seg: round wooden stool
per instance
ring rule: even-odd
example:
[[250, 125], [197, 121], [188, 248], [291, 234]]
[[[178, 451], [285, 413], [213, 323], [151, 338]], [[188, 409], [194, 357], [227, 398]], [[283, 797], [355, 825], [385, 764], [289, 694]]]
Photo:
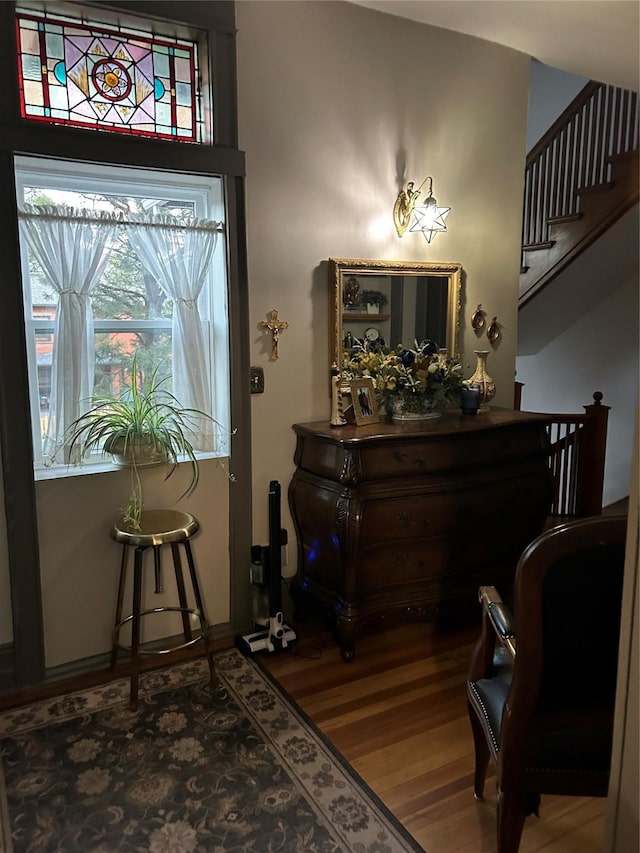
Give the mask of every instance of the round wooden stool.
[[[131, 677], [130, 706], [133, 711], [137, 708], [140, 655], [165, 654], [203, 641], [208, 661], [212, 685], [216, 684], [216, 679], [207, 621], [190, 543], [190, 539], [199, 529], [199, 523], [194, 516], [186, 512], [170, 510], [151, 510], [141, 512], [140, 530], [134, 531], [121, 521], [116, 522], [111, 529], [112, 538], [123, 545], [113, 638], [111, 669], [115, 667], [119, 648], [130, 652]], [[143, 555], [147, 549], [153, 548], [155, 589], [156, 594], [164, 591], [160, 553], [162, 545], [171, 545], [178, 595], [179, 607], [159, 607], [142, 611], [142, 585]], [[159, 649], [140, 649], [140, 621], [143, 616], [169, 611], [181, 612], [184, 642], [169, 648]], [[123, 600], [129, 548], [134, 548], [134, 567], [132, 613], [122, 619]], [[188, 607], [179, 544], [185, 551], [196, 608]], [[120, 629], [131, 621], [131, 645], [127, 646], [119, 642]], [[200, 632], [194, 637], [191, 622], [192, 618], [198, 619]]]

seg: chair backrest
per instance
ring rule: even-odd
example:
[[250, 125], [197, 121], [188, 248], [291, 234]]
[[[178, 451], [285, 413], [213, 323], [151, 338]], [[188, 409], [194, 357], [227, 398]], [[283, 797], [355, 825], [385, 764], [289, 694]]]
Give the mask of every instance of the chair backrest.
[[626, 517], [599, 516], [566, 523], [548, 531], [531, 543], [521, 557], [516, 572], [514, 592], [514, 614], [517, 642], [517, 654], [503, 721], [501, 756], [520, 751], [514, 772], [522, 772], [525, 766], [562, 765], [564, 770], [608, 772], [615, 697], [626, 533]]

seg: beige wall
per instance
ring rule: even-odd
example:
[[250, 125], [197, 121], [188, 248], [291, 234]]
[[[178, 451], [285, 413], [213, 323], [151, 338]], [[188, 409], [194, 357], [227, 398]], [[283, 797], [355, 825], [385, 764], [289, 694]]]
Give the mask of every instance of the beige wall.
[[[283, 491], [283, 524], [290, 532], [288, 575], [294, 571], [295, 540], [285, 494], [293, 472], [294, 422], [328, 418], [328, 295], [326, 259], [333, 256], [459, 262], [464, 266], [463, 346], [466, 376], [472, 375], [478, 345], [468, 320], [478, 301], [503, 324], [503, 340], [487, 365], [498, 386], [496, 405], [510, 405], [514, 375], [522, 181], [524, 163], [529, 59], [522, 54], [473, 38], [410, 23], [346, 3], [242, 1], [237, 4], [239, 117], [240, 147], [246, 151], [250, 311], [249, 330], [252, 363], [265, 367], [265, 394], [252, 396], [254, 543], [267, 540], [267, 492], [270, 479], [280, 480]], [[114, 509], [125, 499], [125, 472], [38, 482], [37, 492], [47, 667], [107, 651], [117, 579], [119, 550], [107, 535]], [[211, 621], [219, 625], [229, 618], [228, 520], [224, 474], [212, 462], [204, 463], [199, 490], [182, 505], [200, 517], [204, 528], [195, 544]], [[432, 174], [437, 200], [452, 206], [448, 230], [429, 245], [419, 234], [397, 238], [390, 214], [400, 185], [407, 180], [419, 181]], [[281, 335], [279, 361], [269, 361], [270, 343], [258, 326], [272, 307], [291, 325]], [[148, 507], [168, 505], [179, 493], [177, 480], [165, 483], [153, 473]]]
[[[129, 491], [129, 472], [122, 470], [105, 473], [85, 474], [36, 482], [45, 647], [45, 664], [48, 669], [110, 651], [121, 554], [120, 547], [108, 535], [116, 513], [114, 509], [125, 504]], [[230, 618], [229, 591], [228, 483], [226, 474], [214, 459], [200, 461], [200, 485], [190, 498], [174, 503], [189, 483], [188, 470], [178, 470], [165, 483], [166, 466], [141, 471], [146, 509], [174, 507], [194, 513], [201, 523], [201, 529], [192, 542], [208, 617], [213, 625], [226, 624]], [[12, 641], [11, 609], [5, 526], [0, 525], [0, 645]], [[170, 553], [167, 548], [164, 595], [154, 595], [151, 572], [145, 572], [145, 607], [177, 606], [177, 597]], [[159, 615], [143, 626], [143, 637], [148, 640], [179, 633], [181, 624], [177, 614]], [[130, 576], [124, 606], [131, 603]], [[0, 493], [0, 508], [4, 519], [4, 501]]]
[[[38, 482], [36, 488], [39, 532], [46, 668], [53, 667], [106, 652], [110, 649], [121, 554], [120, 546], [109, 537], [109, 530], [116, 515], [114, 508], [124, 505], [129, 492], [129, 471], [121, 470], [98, 474], [88, 474]], [[201, 523], [201, 530], [192, 541], [209, 620], [215, 625], [229, 620], [228, 488], [225, 473], [214, 460], [202, 460], [200, 484], [193, 495], [174, 506], [194, 513]], [[188, 483], [188, 471], [179, 470], [165, 483], [166, 467], [162, 466], [141, 471], [146, 509], [171, 507]], [[174, 606], [178, 603], [170, 551], [166, 548], [164, 577], [167, 593], [156, 596], [153, 591], [153, 571], [144, 572], [145, 607]], [[144, 640], [180, 633], [181, 624], [177, 613], [150, 617], [143, 626]], [[130, 613], [131, 587], [126, 590], [125, 612]], [[128, 571], [132, 575], [132, 556]]]
[[[329, 418], [327, 257], [350, 257], [459, 262], [464, 266], [463, 337], [465, 376], [475, 369], [474, 348], [491, 349], [485, 336], [479, 344], [468, 321], [478, 302], [504, 326], [499, 350], [489, 356], [488, 367], [498, 386], [496, 405], [512, 404], [515, 357], [523, 173], [524, 169], [529, 57], [497, 45], [341, 2], [276, 2], [243, 0], [237, 4], [239, 116], [239, 144], [246, 151], [251, 359], [265, 369], [265, 394], [252, 396], [253, 438], [254, 540], [266, 538], [266, 493], [269, 479], [279, 479], [285, 492], [293, 473], [294, 423]], [[421, 181], [428, 174], [434, 177], [434, 193], [440, 204], [452, 205], [447, 231], [428, 245], [421, 235], [396, 236], [390, 212], [403, 180]], [[272, 307], [291, 325], [280, 336], [280, 360], [270, 362], [268, 341], [258, 325]], [[293, 538], [293, 529], [283, 500], [283, 522]], [[287, 572], [293, 571], [293, 547]]]

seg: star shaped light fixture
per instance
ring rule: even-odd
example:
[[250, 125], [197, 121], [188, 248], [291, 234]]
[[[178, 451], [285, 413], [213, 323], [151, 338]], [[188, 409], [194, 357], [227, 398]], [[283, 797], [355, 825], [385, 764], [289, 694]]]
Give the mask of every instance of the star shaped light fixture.
[[[398, 235], [402, 237], [409, 225], [412, 215], [414, 219], [413, 223], [409, 229], [410, 232], [422, 232], [429, 244], [436, 233], [447, 230], [445, 220], [451, 209], [450, 207], [439, 207], [432, 193], [432, 178], [428, 175], [417, 190], [413, 189], [415, 183], [411, 182], [399, 194], [394, 205], [393, 216]], [[429, 181], [428, 195], [423, 205], [416, 206], [417, 197], [426, 181]]]

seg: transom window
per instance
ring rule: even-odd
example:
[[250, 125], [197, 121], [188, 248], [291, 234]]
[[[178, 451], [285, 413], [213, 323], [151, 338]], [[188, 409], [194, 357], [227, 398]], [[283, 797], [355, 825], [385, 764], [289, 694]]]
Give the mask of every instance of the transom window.
[[201, 451], [228, 456], [229, 396], [226, 269], [222, 180], [126, 168], [47, 161], [39, 158], [21, 157], [15, 159], [21, 229], [22, 263], [34, 452], [36, 471], [66, 469], [64, 433], [72, 419], [90, 408], [94, 398], [118, 393], [127, 377], [133, 356], [143, 372], [156, 368], [182, 404], [211, 413], [223, 427], [211, 435], [202, 435], [196, 445]]
[[17, 13], [18, 63], [21, 113], [24, 118], [131, 134], [139, 134], [190, 142], [204, 142], [203, 108], [198, 43], [187, 39], [155, 36], [139, 28], [118, 23], [112, 27], [47, 11], [43, 13], [23, 9]]

